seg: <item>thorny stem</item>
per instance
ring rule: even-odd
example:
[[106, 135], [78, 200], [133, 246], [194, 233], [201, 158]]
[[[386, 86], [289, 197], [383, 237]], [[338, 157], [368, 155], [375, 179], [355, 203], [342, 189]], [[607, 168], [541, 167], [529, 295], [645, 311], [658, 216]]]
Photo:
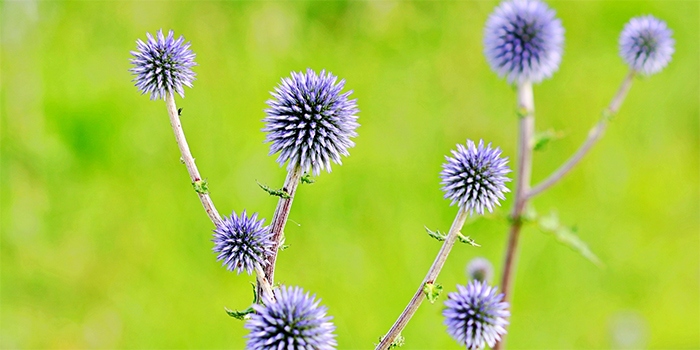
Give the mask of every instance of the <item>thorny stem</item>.
[[445, 263], [446, 259], [455, 243], [468, 215], [466, 211], [460, 209], [441, 248], [426, 276], [411, 300], [387, 334], [383, 338], [374, 350], [386, 350], [406, 326], [422, 302], [425, 297], [423, 290], [426, 283], [434, 283]]
[[[201, 181], [202, 179], [196, 166], [195, 161], [190, 152], [180, 121], [176, 104], [175, 103], [173, 94], [168, 93], [165, 100], [172, 128], [184, 163], [190, 176], [193, 185], [197, 181]], [[222, 221], [221, 217], [215, 207], [208, 193], [197, 192], [201, 202], [208, 216], [213, 223], [218, 226]]]
[[268, 263], [265, 267], [265, 275], [267, 279], [271, 284], [274, 283], [274, 275], [276, 260], [283, 235], [284, 229], [289, 215], [296, 190], [299, 184], [302, 173], [302, 168], [298, 165], [289, 171], [284, 184], [283, 189], [289, 196], [289, 198], [280, 198], [273, 217], [271, 225], [271, 231], [273, 234], [272, 240], [273, 240], [272, 254], [268, 256]]
[[582, 159], [603, 135], [611, 117], [617, 114], [631, 86], [634, 77], [636, 73], [634, 70], [630, 70], [617, 91], [606, 110], [604, 110], [603, 114], [598, 122], [589, 132], [586, 140], [571, 157], [547, 178], [535, 186], [528, 194], [527, 199], [531, 198], [542, 192], [563, 178], [575, 165], [579, 163]]
[[[532, 151], [535, 119], [534, 118], [534, 96], [531, 82], [526, 81], [518, 84], [517, 91], [517, 103], [519, 112], [521, 116], [519, 127], [518, 163], [516, 179], [515, 202], [511, 216], [511, 223], [502, 279], [501, 286], [505, 301], [510, 301], [514, 277], [517, 264], [519, 236], [522, 224], [522, 215], [527, 203], [527, 194], [530, 187], [530, 183], [532, 164]], [[500, 349], [504, 348], [506, 334], [504, 334], [500, 342], [499, 341], [493, 349]]]

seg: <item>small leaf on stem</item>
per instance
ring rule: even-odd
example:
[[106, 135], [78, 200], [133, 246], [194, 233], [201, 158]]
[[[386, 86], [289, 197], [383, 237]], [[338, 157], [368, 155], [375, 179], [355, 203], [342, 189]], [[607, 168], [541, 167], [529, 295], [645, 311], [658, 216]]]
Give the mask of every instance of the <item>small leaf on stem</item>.
[[468, 236], [464, 236], [461, 232], [458, 232], [458, 238], [460, 242], [468, 244], [472, 246], [478, 247], [482, 247], [481, 246]]
[[269, 194], [273, 196], [276, 196], [284, 199], [288, 199], [292, 197], [283, 189], [276, 190], [262, 184], [256, 180], [257, 183], [260, 187], [262, 189]]
[[430, 230], [427, 226], [424, 225], [424, 227], [429, 235], [431, 237], [439, 241], [444, 241], [446, 238], [446, 234], [438, 230], [434, 232]]
[[[400, 347], [402, 347], [405, 343], [405, 337], [403, 337], [400, 333], [392, 342], [389, 346], [388, 349], [394, 349]], [[385, 335], [379, 337], [379, 340], [380, 344], [383, 339], [384, 339]], [[379, 344], [373, 344], [376, 346]]]
[[197, 180], [192, 183], [193, 187], [196, 192], [201, 194], [205, 194], [209, 192], [207, 180]]
[[253, 308], [251, 307], [250, 307], [245, 310], [241, 311], [237, 311], [231, 310], [225, 307], [224, 307], [227, 314], [230, 316], [240, 320], [246, 320], [250, 318], [250, 314], [254, 312]]
[[560, 224], [558, 214], [553, 210], [548, 216], [540, 216], [537, 221], [539, 227], [541, 231], [552, 234], [560, 243], [568, 246], [599, 267], [603, 269], [604, 265], [600, 259], [592, 252], [587, 243], [579, 238], [576, 234], [576, 229]]
[[305, 174], [307, 175], [303, 175], [300, 180], [302, 184], [311, 184], [315, 183], [315, 180], [312, 179], [310, 174]]
[[423, 288], [423, 291], [426, 296], [427, 300], [432, 304], [438, 299], [441, 294], [443, 290], [443, 286], [440, 284], [436, 284], [428, 282], [427, 284], [426, 282]]

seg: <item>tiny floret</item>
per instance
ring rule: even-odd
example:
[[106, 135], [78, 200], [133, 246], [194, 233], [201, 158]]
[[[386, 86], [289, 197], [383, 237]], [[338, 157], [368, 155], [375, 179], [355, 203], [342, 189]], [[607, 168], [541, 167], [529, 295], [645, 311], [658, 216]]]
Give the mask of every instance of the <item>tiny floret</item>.
[[291, 350], [323, 350], [334, 349], [337, 344], [334, 333], [335, 327], [330, 321], [333, 316], [327, 316], [327, 307], [319, 306], [320, 300], [315, 300], [315, 295], [311, 296], [299, 287], [289, 287], [281, 286], [274, 291], [276, 301], [271, 299], [267, 296], [263, 296], [264, 305], [256, 304], [252, 305], [255, 311], [245, 325], [250, 332], [247, 336], [246, 349], [257, 350], [276, 350], [280, 349]]
[[136, 40], [138, 50], [130, 52], [135, 58], [129, 60], [135, 67], [128, 70], [137, 77], [132, 80], [142, 94], [149, 93], [152, 100], [164, 98], [168, 95], [174, 96], [175, 91], [184, 99], [184, 90], [183, 85], [191, 88], [195, 74], [191, 68], [196, 65], [194, 60], [196, 55], [190, 48], [190, 42], [184, 43], [185, 39], [182, 35], [176, 40], [171, 29], [166, 38], [160, 29], [154, 38], [150, 33], [146, 33], [148, 40], [145, 42], [140, 39]]
[[494, 273], [492, 264], [488, 259], [481, 257], [476, 257], [471, 260], [468, 264], [466, 270], [468, 278], [488, 283], [492, 278]]
[[485, 147], [482, 139], [477, 146], [472, 140], [467, 140], [466, 147], [458, 143], [457, 150], [451, 150], [454, 157], [445, 156], [447, 163], [443, 163], [443, 170], [440, 174], [442, 181], [442, 189], [445, 193], [444, 198], [452, 200], [451, 205], [457, 204], [462, 210], [484, 214], [484, 207], [491, 213], [496, 205], [500, 205], [499, 200], [505, 199], [504, 193], [511, 191], [504, 184], [512, 180], [504, 176], [511, 171], [507, 165], [508, 157], [500, 157], [502, 151], [498, 148], [492, 149], [490, 143]]
[[502, 2], [487, 19], [484, 34], [484, 52], [490, 66], [499, 76], [507, 78], [508, 83], [529, 81], [535, 83], [540, 83], [543, 79], [551, 77], [558, 69], [563, 55], [564, 29], [560, 19], [555, 17], [556, 13], [543, 2], [536, 0], [512, 0]]
[[467, 286], [457, 285], [457, 292], [448, 293], [448, 299], [444, 302], [445, 308], [442, 313], [445, 318], [444, 323], [447, 327], [447, 333], [459, 344], [469, 349], [482, 349], [487, 345], [492, 348], [506, 331], [505, 326], [509, 323], [506, 318], [510, 316], [509, 304], [503, 300], [504, 294], [496, 294], [497, 287], [490, 287], [484, 282], [474, 280], [469, 282]]
[[223, 221], [214, 230], [214, 239], [211, 240], [215, 243], [213, 250], [217, 255], [217, 261], [223, 261], [222, 266], [226, 266], [227, 270], [232, 271], [236, 271], [238, 275], [243, 271], [250, 275], [252, 274], [258, 264], [262, 267], [267, 264], [267, 256], [272, 253], [272, 233], [269, 229], [269, 226], [263, 226], [266, 219], [257, 220], [257, 212], [248, 218], [245, 209], [239, 218], [234, 211], [229, 218], [224, 216]]
[[358, 123], [356, 99], [348, 99], [353, 90], [341, 93], [346, 80], [337, 81], [337, 77], [322, 70], [319, 74], [308, 68], [306, 73], [291, 72], [291, 78], [284, 78], [271, 94], [274, 97], [266, 102], [270, 108], [264, 110], [268, 117], [262, 119], [266, 126], [261, 130], [267, 133], [266, 142], [270, 143], [270, 155], [280, 152], [277, 161], [281, 165], [289, 161], [287, 169], [291, 171], [298, 165], [304, 173], [312, 172], [316, 177], [322, 169], [331, 172], [331, 161], [337, 164], [342, 164], [340, 157], [349, 155], [348, 149], [355, 145], [350, 139], [357, 136], [356, 130]]
[[675, 41], [671, 36], [673, 31], [667, 27], [666, 22], [660, 20], [650, 15], [633, 18], [626, 24], [620, 36], [619, 43], [620, 55], [623, 59], [633, 70], [646, 75], [651, 75], [659, 72], [671, 62]]

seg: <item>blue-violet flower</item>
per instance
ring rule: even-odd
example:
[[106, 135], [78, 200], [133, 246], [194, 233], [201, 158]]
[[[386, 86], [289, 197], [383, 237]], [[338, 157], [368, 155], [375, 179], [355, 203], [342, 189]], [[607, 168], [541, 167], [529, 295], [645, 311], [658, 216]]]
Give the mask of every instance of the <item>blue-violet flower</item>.
[[224, 217], [222, 221], [213, 231], [215, 245], [213, 251], [218, 254], [217, 261], [223, 261], [222, 266], [226, 266], [227, 270], [232, 271], [236, 271], [238, 275], [243, 271], [250, 275], [252, 274], [258, 264], [262, 267], [267, 264], [267, 256], [272, 253], [272, 233], [269, 229], [269, 226], [263, 226], [266, 219], [257, 220], [257, 212], [248, 218], [245, 209], [239, 218], [234, 211], [230, 217]]
[[481, 257], [474, 257], [468, 264], [466, 270], [468, 278], [488, 283], [492, 278], [494, 273], [492, 264], [488, 259]]
[[484, 52], [488, 62], [493, 70], [501, 77], [506, 76], [508, 83], [530, 81], [537, 84], [557, 71], [562, 58], [564, 37], [564, 29], [559, 18], [555, 18], [555, 11], [551, 9], [543, 2], [536, 0], [513, 0], [502, 2], [487, 19], [484, 34]]
[[625, 25], [619, 39], [619, 45], [620, 55], [630, 68], [645, 75], [652, 75], [662, 70], [671, 60], [674, 49], [675, 40], [671, 36], [673, 31], [667, 27], [666, 22], [660, 20], [650, 15], [633, 18]]
[[490, 287], [486, 283], [473, 280], [469, 282], [467, 286], [457, 285], [457, 292], [448, 293], [448, 299], [444, 302], [445, 308], [442, 313], [445, 318], [444, 323], [447, 327], [447, 333], [459, 344], [469, 349], [483, 349], [487, 343], [490, 348], [494, 346], [506, 332], [505, 327], [509, 322], [505, 319], [510, 316], [509, 304], [503, 300], [504, 294], [496, 294], [497, 287]]
[[502, 151], [498, 148], [492, 149], [490, 143], [485, 147], [482, 139], [477, 146], [472, 140], [467, 140], [466, 147], [458, 143], [457, 150], [451, 151], [455, 158], [445, 156], [447, 163], [443, 164], [443, 170], [440, 174], [443, 185], [442, 189], [445, 193], [444, 198], [452, 200], [451, 205], [457, 203], [460, 208], [471, 213], [475, 211], [479, 214], [483, 214], [486, 207], [491, 213], [495, 205], [500, 205], [499, 200], [505, 199], [504, 193], [511, 191], [505, 186], [505, 182], [512, 180], [504, 176], [511, 171], [507, 165], [508, 157], [500, 157]]
[[320, 300], [315, 300], [315, 295], [311, 296], [299, 287], [289, 287], [282, 286], [274, 291], [276, 301], [263, 296], [264, 305], [255, 304], [252, 306], [256, 312], [251, 314], [251, 318], [247, 322], [244, 327], [251, 331], [247, 336], [246, 348], [257, 350], [276, 350], [280, 349], [291, 350], [323, 350], [334, 349], [337, 344], [334, 333], [335, 327], [330, 321], [333, 316], [326, 316], [327, 307], [319, 306]]
[[290, 171], [299, 165], [303, 173], [312, 172], [315, 177], [322, 170], [331, 171], [331, 161], [342, 165], [340, 155], [349, 156], [348, 148], [355, 146], [349, 138], [357, 136], [356, 130], [358, 123], [356, 99], [348, 100], [352, 90], [341, 93], [346, 80], [337, 81], [337, 77], [323, 70], [318, 74], [308, 68], [306, 74], [291, 72], [291, 78], [284, 78], [271, 94], [274, 98], [265, 102], [271, 107], [265, 110], [267, 117], [263, 119], [266, 124], [262, 131], [267, 132], [266, 141], [270, 143], [270, 155], [280, 152], [277, 161], [281, 165], [289, 161], [287, 168]]
[[190, 42], [183, 45], [185, 39], [182, 35], [175, 41], [174, 33], [171, 29], [166, 38], [161, 30], [159, 30], [155, 38], [147, 32], [148, 41], [144, 42], [140, 39], [136, 41], [137, 45], [137, 51], [130, 51], [135, 58], [130, 60], [135, 67], [128, 70], [137, 77], [132, 80], [142, 93], [149, 93], [152, 100], [163, 98], [168, 94], [172, 95], [176, 92], [184, 98], [184, 86], [192, 87], [195, 74], [191, 68], [196, 65], [194, 61], [196, 54], [189, 49]]

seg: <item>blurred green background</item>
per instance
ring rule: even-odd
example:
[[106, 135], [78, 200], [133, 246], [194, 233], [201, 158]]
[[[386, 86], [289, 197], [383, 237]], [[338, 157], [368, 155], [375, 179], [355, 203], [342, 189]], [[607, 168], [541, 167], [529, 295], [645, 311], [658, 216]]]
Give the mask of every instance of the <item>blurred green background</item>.
[[[210, 224], [182, 166], [163, 102], [139, 95], [127, 70], [135, 40], [162, 28], [187, 37], [197, 55], [197, 82], [178, 103], [183, 109], [183, 126], [203, 176], [208, 178], [213, 199], [222, 214], [248, 209], [270, 219], [277, 201], [259, 189], [255, 181], [280, 187], [286, 173], [268, 156], [261, 121], [269, 91], [291, 71], [325, 68], [345, 79], [359, 101], [361, 127], [350, 157], [298, 191], [286, 231], [291, 248], [281, 253], [276, 276], [281, 283], [301, 286], [322, 298], [337, 326], [339, 349], [368, 349], [390, 327], [416, 289], [441, 245], [427, 236], [422, 225], [447, 231], [457, 210], [442, 198], [438, 176], [445, 154], [468, 138], [493, 142], [514, 160], [517, 128], [514, 90], [491, 72], [482, 54], [482, 28], [496, 1], [314, 2], [17, 1], [1, 3], [0, 104], [1, 125], [0, 346], [7, 348], [243, 348], [244, 324], [225, 315], [224, 306], [240, 310], [250, 305], [252, 277], [226, 272], [214, 258]], [[557, 209], [563, 222], [574, 226], [607, 266], [602, 270], [532, 226], [524, 230], [512, 312], [509, 348], [700, 348], [699, 131], [700, 2], [692, 1], [550, 1], [566, 29], [565, 55], [559, 73], [535, 88], [538, 130], [553, 128], [567, 135], [535, 155], [533, 181], [542, 180], [578, 147], [627, 72], [617, 53], [617, 38], [624, 24], [633, 16], [649, 13], [667, 21], [677, 43], [673, 61], [661, 74], [634, 82], [630, 95], [603, 139], [568, 177], [533, 202], [539, 213]], [[486, 256], [500, 269], [508, 224], [501, 220], [479, 220], [463, 229], [483, 247], [456, 246], [438, 280], [450, 291], [466, 282], [465, 265], [474, 256]], [[424, 303], [405, 331], [406, 349], [460, 348], [443, 330], [440, 304]], [[513, 202], [510, 195], [500, 212], [505, 214]]]

